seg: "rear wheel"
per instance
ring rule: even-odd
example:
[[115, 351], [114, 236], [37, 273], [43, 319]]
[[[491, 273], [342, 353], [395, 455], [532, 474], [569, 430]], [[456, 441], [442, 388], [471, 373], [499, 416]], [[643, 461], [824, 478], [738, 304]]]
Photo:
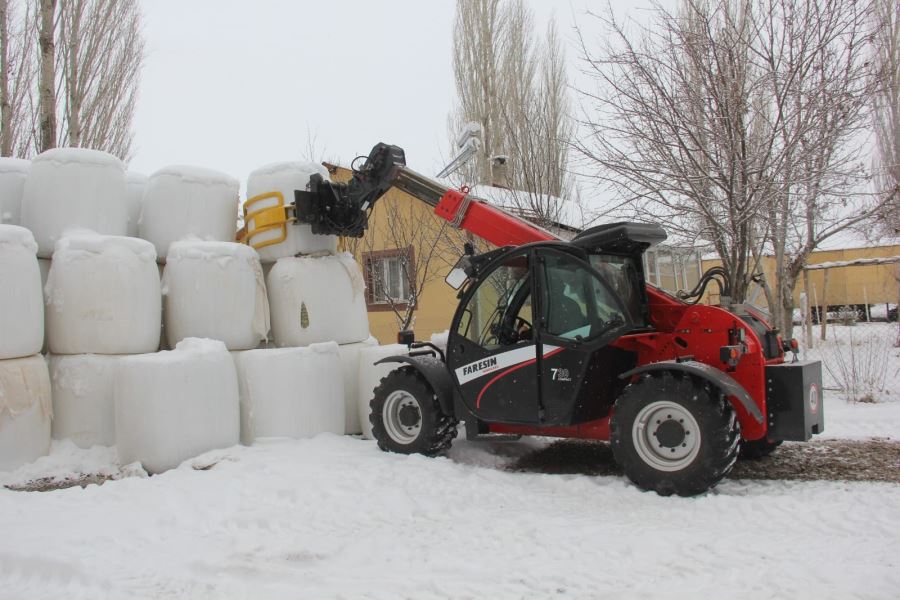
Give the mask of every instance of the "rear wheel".
[[690, 496], [703, 493], [720, 481], [730, 470], [736, 460], [740, 438], [738, 423], [733, 409], [720, 392], [706, 382], [678, 373], [645, 374], [638, 382], [629, 385], [617, 401], [610, 424], [611, 446], [616, 460], [633, 483], [646, 490], [653, 490], [662, 495]]
[[401, 367], [388, 374], [374, 391], [374, 398], [370, 401], [372, 432], [382, 450], [407, 454], [418, 453], [431, 456], [441, 453], [449, 447], [457, 433], [457, 421], [443, 412], [436, 395], [430, 385], [418, 371], [409, 367]]

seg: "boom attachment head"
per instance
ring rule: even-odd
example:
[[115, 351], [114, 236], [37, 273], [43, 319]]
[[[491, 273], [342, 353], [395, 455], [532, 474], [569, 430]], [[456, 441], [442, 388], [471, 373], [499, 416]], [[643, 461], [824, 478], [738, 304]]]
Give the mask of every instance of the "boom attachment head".
[[404, 151], [396, 146], [380, 143], [372, 149], [361, 168], [353, 170], [353, 178], [347, 183], [328, 182], [319, 174], [312, 175], [307, 190], [296, 190], [293, 205], [293, 211], [296, 222], [310, 224], [314, 234], [362, 237], [367, 226], [369, 208], [392, 186], [397, 170], [406, 164]]

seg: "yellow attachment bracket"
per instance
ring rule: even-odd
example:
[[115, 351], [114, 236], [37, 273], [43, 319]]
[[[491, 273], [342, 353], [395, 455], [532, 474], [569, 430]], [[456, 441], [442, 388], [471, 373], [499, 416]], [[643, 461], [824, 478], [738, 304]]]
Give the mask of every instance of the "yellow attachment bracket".
[[[293, 210], [293, 206], [285, 206], [284, 197], [281, 192], [275, 191], [261, 194], [248, 199], [244, 205], [244, 218], [246, 231], [239, 241], [257, 249], [283, 242], [287, 236], [287, 225], [297, 220], [288, 214]], [[262, 241], [254, 242], [254, 237], [274, 230], [279, 230], [275, 237]], [[254, 209], [256, 204], [275, 198], [277, 204]]]

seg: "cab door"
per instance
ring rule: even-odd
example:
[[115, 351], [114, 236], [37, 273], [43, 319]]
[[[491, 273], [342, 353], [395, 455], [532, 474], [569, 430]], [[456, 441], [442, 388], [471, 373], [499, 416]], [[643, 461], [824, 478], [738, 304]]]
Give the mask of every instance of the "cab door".
[[538, 424], [540, 395], [538, 353], [534, 327], [533, 284], [535, 277], [533, 266], [533, 252], [526, 251], [508, 256], [475, 282], [474, 286], [465, 293], [452, 325], [448, 342], [447, 361], [462, 401], [466, 408], [481, 421], [528, 424]]
[[538, 284], [539, 327], [538, 338], [543, 351], [540, 363], [541, 397], [544, 409], [543, 424], [550, 426], [566, 426], [598, 419], [608, 414], [621, 386], [616, 376], [631, 366], [634, 357], [608, 344], [633, 328], [630, 314], [607, 280], [584, 259], [571, 253], [549, 248], [542, 248], [536, 252], [536, 280]]

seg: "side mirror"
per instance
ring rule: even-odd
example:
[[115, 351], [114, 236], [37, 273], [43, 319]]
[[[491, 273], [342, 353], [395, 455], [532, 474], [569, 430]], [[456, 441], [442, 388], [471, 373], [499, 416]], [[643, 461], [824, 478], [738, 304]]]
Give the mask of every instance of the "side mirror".
[[465, 282], [468, 278], [464, 270], [455, 266], [445, 278], [446, 283], [455, 290], [458, 290]]

